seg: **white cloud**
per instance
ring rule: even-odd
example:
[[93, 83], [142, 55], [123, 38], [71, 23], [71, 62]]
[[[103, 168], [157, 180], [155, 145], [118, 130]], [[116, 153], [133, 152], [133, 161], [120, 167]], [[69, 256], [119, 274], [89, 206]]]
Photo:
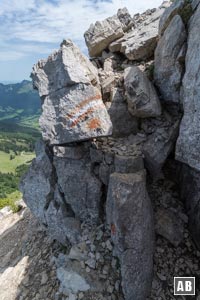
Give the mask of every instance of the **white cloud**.
[[79, 44], [83, 50], [85, 48], [83, 36], [84, 32], [88, 29], [89, 25], [97, 20], [101, 20], [116, 13], [118, 8], [126, 6], [132, 14], [143, 11], [149, 8], [157, 7], [161, 4], [162, 0], [115, 0], [111, 1], [91, 0], [56, 0], [52, 1], [42, 0], [1, 0], [0, 13], [0, 22], [1, 28], [0, 39], [4, 44], [3, 50], [0, 51], [0, 60], [13, 60], [14, 58], [19, 59], [20, 55], [23, 56], [29, 55], [34, 52], [45, 54], [50, 52], [54, 47], [59, 45], [63, 38], [70, 38]]

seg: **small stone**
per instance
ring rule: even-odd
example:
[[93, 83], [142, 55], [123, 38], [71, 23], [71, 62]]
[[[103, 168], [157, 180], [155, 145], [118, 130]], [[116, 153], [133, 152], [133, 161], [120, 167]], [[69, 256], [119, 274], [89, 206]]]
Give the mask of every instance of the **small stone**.
[[110, 285], [109, 285], [107, 289], [108, 293], [112, 294], [114, 289], [114, 287]]
[[106, 242], [106, 246], [109, 251], [112, 251], [113, 247], [110, 241], [111, 240], [107, 240]]
[[101, 240], [103, 236], [103, 232], [101, 230], [99, 231], [98, 232], [96, 238], [97, 241]]
[[92, 259], [88, 259], [85, 263], [86, 265], [93, 269], [95, 269], [96, 265], [96, 263], [95, 259], [91, 258]]
[[48, 280], [48, 276], [46, 272], [45, 271], [41, 273], [41, 285], [45, 285], [46, 284]]

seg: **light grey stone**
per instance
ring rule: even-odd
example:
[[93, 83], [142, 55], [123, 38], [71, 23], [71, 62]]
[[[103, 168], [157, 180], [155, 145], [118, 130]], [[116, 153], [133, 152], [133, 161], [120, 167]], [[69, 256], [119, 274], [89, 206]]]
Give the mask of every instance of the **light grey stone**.
[[153, 221], [151, 203], [146, 190], [145, 173], [146, 172], [142, 171], [134, 174], [121, 174], [115, 173], [110, 176], [106, 207], [107, 217], [107, 221], [111, 228], [111, 232], [114, 245], [114, 253], [118, 256], [121, 265], [122, 287], [124, 295], [126, 300], [144, 300], [151, 293], [151, 287], [153, 268], [153, 260], [154, 238]]
[[53, 201], [51, 201], [48, 207], [44, 212], [47, 225], [47, 229], [50, 234], [52, 238], [58, 241], [62, 244], [67, 246], [70, 242], [73, 245], [81, 241], [81, 232], [80, 223], [79, 219], [75, 219], [75, 216], [69, 205], [68, 206], [63, 196], [59, 191], [58, 186], [56, 186], [55, 189], [54, 197]]
[[157, 128], [156, 128], [155, 132], [150, 135], [149, 136], [144, 144], [143, 151], [145, 158], [144, 157], [145, 163], [145, 165], [152, 175], [158, 178], [160, 174], [163, 166], [166, 160], [173, 149], [177, 138], [178, 137], [179, 127], [179, 121], [174, 122], [176, 123], [170, 125], [170, 127], [163, 124], [163, 127]]
[[23, 198], [25, 202], [37, 219], [38, 218], [42, 223], [46, 224], [45, 216], [44, 213], [45, 207], [49, 205], [50, 201], [52, 201], [54, 196], [54, 188], [55, 180], [53, 171], [53, 167], [48, 155], [47, 154], [48, 150], [46, 146], [43, 142], [39, 141], [39, 144], [36, 146], [37, 156], [33, 161], [28, 171], [22, 179], [20, 185], [20, 189], [23, 194]]
[[95, 24], [91, 24], [89, 28], [85, 33], [84, 35], [86, 44], [88, 48], [90, 56], [93, 57], [100, 56], [103, 50], [104, 50], [108, 47], [111, 42], [123, 36], [124, 34], [122, 27], [122, 24], [117, 16], [116, 15], [112, 17], [110, 17], [100, 22], [98, 20]]
[[102, 185], [100, 181], [91, 173], [91, 164], [89, 156], [89, 149], [85, 156], [81, 159], [77, 160], [71, 160], [70, 158], [66, 158], [54, 157], [54, 164], [56, 169], [58, 180], [58, 184], [62, 191], [65, 198], [66, 203], [70, 206], [76, 217], [82, 221], [89, 219], [94, 220], [92, 221], [97, 222], [99, 217], [99, 210], [101, 198], [101, 189]]
[[192, 0], [191, 4], [194, 11], [196, 8], [197, 8], [200, 3], [200, 0]]
[[162, 97], [162, 100], [168, 102], [179, 103], [180, 99], [180, 90], [184, 68], [184, 61], [182, 62], [180, 58], [182, 49], [185, 44], [187, 37], [185, 26], [180, 16], [174, 16], [169, 25], [165, 31], [164, 34], [159, 41], [155, 53], [155, 60], [154, 77], [156, 86], [157, 86]]
[[90, 289], [90, 286], [82, 276], [75, 272], [66, 270], [62, 267], [61, 267], [57, 269], [57, 277], [61, 284], [61, 290], [67, 294], [71, 294], [69, 293], [75, 294], [81, 291], [85, 292], [86, 291]]
[[180, 218], [177, 218], [177, 214], [176, 214], [168, 209], [160, 209], [162, 208], [158, 209], [155, 215], [156, 222], [155, 229], [157, 233], [167, 239], [170, 243], [176, 247], [183, 241], [184, 235], [184, 224]]
[[89, 61], [87, 57], [82, 54], [77, 46], [70, 40], [64, 40], [59, 50], [50, 55], [46, 60], [40, 60], [33, 68], [31, 75], [33, 82], [34, 88], [38, 89], [40, 97], [46, 96], [61, 89], [65, 87], [69, 87], [75, 84], [81, 83], [86, 84], [94, 83], [94, 84], [98, 82], [98, 72], [94, 65]]
[[153, 56], [154, 51], [157, 43], [159, 21], [160, 17], [164, 11], [164, 7], [161, 7], [145, 17], [143, 22], [136, 24], [136, 27], [132, 30], [124, 35], [122, 38], [117, 40], [110, 44], [109, 48], [111, 52], [120, 52], [124, 53], [129, 60], [140, 60], [147, 59]]
[[183, 80], [183, 99], [184, 115], [181, 123], [179, 135], [176, 147], [176, 159], [188, 165], [197, 170], [200, 170], [200, 159], [199, 155], [200, 143], [200, 104], [199, 106], [200, 90], [199, 88], [200, 84], [200, 61], [199, 57], [200, 45], [200, 33], [198, 29], [200, 26], [200, 7], [199, 5], [196, 11], [190, 21], [189, 26], [189, 31], [188, 46], [186, 58], [186, 69], [185, 74]]
[[174, 16], [178, 14], [184, 6], [185, 2], [185, 0], [174, 0], [171, 5], [166, 9], [160, 19], [159, 26], [159, 35], [162, 35]]
[[155, 89], [152, 83], [150, 82], [145, 73], [143, 73], [138, 67], [135, 66], [126, 68], [124, 78], [124, 82], [126, 93], [128, 104], [128, 108], [130, 112], [133, 116], [140, 117], [140, 118], [155, 117], [161, 115], [161, 107], [160, 102]]
[[71, 87], [61, 89], [53, 93], [45, 98], [42, 107], [43, 111], [39, 121], [42, 132], [43, 139], [51, 144], [61, 144], [80, 141], [89, 139], [100, 136], [112, 135], [112, 124], [106, 109], [103, 103], [99, 90], [91, 85], [77, 84]]
[[113, 135], [116, 136], [127, 136], [138, 131], [138, 127], [137, 125], [138, 123], [136, 118], [132, 116], [128, 110], [128, 108], [123, 91], [118, 88], [114, 88], [112, 91], [111, 96], [111, 103], [108, 103], [107, 108], [112, 122], [113, 128]]
[[134, 25], [133, 20], [127, 8], [125, 6], [123, 9], [119, 9], [117, 13], [117, 15], [119, 19], [122, 24], [122, 28], [124, 32], [125, 32], [131, 29], [133, 26]]

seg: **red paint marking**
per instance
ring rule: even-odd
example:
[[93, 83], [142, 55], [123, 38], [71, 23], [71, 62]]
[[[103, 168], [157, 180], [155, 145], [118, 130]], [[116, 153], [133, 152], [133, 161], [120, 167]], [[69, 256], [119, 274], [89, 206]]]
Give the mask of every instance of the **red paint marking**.
[[113, 224], [111, 224], [111, 232], [114, 236], [116, 233], [116, 226]]
[[80, 109], [81, 109], [86, 105], [92, 101], [97, 100], [103, 99], [102, 98], [100, 94], [98, 94], [96, 95], [91, 97], [84, 100], [79, 104], [71, 111], [68, 114], [67, 112], [66, 118], [71, 118], [75, 115], [74, 114], [78, 113]]
[[99, 119], [95, 118], [93, 118], [93, 119], [89, 121], [88, 125], [89, 129], [93, 130], [91, 129], [96, 129], [102, 126], [101, 125], [101, 124]]

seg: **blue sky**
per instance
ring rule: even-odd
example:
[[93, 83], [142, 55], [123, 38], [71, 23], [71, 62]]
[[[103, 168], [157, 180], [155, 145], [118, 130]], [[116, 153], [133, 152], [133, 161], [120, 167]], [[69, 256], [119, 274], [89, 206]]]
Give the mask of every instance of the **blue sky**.
[[33, 65], [41, 58], [46, 58], [53, 50], [57, 49], [64, 38], [71, 38], [86, 54], [86, 47], [84, 41], [83, 34], [88, 28], [90, 24], [103, 19], [116, 13], [118, 9], [126, 6], [132, 15], [138, 12], [142, 12], [149, 8], [157, 7], [163, 2], [160, 0], [1, 0], [0, 9], [0, 82], [11, 81], [20, 81], [24, 79], [28, 79]]

